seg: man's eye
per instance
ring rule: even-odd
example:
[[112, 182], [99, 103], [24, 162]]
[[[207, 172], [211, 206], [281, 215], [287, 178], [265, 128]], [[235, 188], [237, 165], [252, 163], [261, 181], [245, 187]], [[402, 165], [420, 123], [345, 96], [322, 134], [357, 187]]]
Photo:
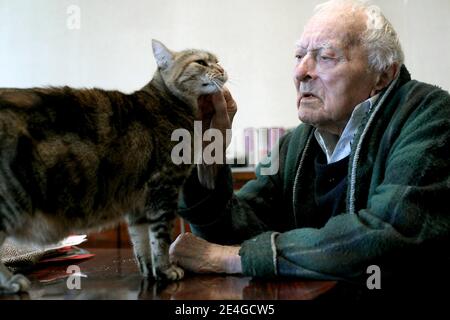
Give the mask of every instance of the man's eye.
[[319, 55], [319, 59], [323, 61], [330, 61], [334, 59], [334, 58], [329, 56]]
[[296, 60], [301, 60], [304, 56], [300, 54], [296, 54], [298, 55], [295, 55]]
[[205, 60], [196, 60], [195, 62], [201, 65], [207, 67], [205, 66], [209, 66], [208, 65]]

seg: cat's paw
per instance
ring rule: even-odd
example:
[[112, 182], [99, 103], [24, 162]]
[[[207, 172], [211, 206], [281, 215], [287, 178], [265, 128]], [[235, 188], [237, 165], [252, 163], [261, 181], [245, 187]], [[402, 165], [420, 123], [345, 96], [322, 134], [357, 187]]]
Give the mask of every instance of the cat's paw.
[[147, 278], [152, 276], [152, 265], [150, 260], [139, 257], [137, 258], [140, 271], [143, 276]]
[[23, 275], [19, 274], [15, 274], [4, 283], [0, 285], [0, 292], [8, 294], [13, 294], [21, 292], [28, 292], [31, 286], [31, 282]]
[[184, 276], [184, 270], [181, 268], [175, 265], [170, 265], [169, 267], [163, 270], [157, 270], [156, 273], [155, 278], [158, 280], [169, 280], [173, 281], [182, 279]]

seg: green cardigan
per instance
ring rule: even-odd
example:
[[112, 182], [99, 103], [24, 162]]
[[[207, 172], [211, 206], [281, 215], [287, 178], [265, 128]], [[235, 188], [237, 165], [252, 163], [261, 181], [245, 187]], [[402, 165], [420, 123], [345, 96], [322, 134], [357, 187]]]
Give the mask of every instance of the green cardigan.
[[179, 214], [189, 222], [194, 233], [212, 242], [224, 244], [241, 244], [240, 256], [244, 275], [261, 277], [290, 276], [314, 279], [357, 279], [366, 275], [368, 265], [376, 264], [380, 266], [383, 275], [421, 268], [425, 265], [447, 263], [449, 257], [450, 211], [447, 202], [450, 198], [450, 97], [448, 93], [434, 86], [411, 80], [407, 69], [403, 66], [400, 75], [380, 97], [355, 135], [349, 162], [346, 212], [331, 218], [324, 224], [317, 219], [324, 213], [317, 212], [314, 200], [312, 177], [315, 154], [321, 150], [313, 137], [314, 128], [303, 123], [281, 139], [279, 147], [279, 171], [273, 175], [261, 175], [261, 165], [256, 170], [257, 178], [249, 182], [237, 193], [233, 193], [230, 168], [226, 167], [220, 172], [215, 190], [210, 191], [200, 186], [195, 170], [182, 189]]

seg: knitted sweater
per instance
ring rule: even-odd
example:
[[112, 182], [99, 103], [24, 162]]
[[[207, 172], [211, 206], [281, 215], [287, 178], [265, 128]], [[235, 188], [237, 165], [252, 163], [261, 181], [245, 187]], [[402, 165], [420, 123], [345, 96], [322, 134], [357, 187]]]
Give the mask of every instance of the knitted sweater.
[[313, 177], [315, 156], [321, 151], [314, 139], [314, 127], [302, 124], [281, 139], [279, 147], [279, 171], [273, 175], [261, 175], [261, 165], [256, 168], [256, 179], [249, 182], [237, 193], [233, 193], [230, 169], [225, 166], [218, 176], [216, 188], [212, 192], [200, 186], [195, 170], [184, 186], [180, 203], [180, 214], [189, 222], [194, 233], [212, 242], [224, 244], [241, 244], [240, 256], [244, 275], [261, 277], [290, 276], [313, 279], [356, 279], [366, 275], [368, 265], [377, 264], [384, 275], [448, 263], [449, 254], [450, 212], [448, 205], [450, 193], [450, 97], [448, 93], [434, 86], [412, 80], [404, 65], [399, 77], [380, 97], [355, 135], [349, 160], [346, 211], [329, 219], [325, 225], [316, 219], [318, 214], [314, 199]]

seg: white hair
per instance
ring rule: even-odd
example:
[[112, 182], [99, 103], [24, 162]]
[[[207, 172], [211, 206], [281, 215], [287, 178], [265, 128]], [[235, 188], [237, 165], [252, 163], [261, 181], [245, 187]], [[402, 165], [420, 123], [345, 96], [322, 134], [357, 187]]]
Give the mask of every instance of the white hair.
[[367, 20], [366, 24], [367, 28], [360, 38], [361, 43], [367, 51], [369, 67], [373, 70], [380, 73], [386, 70], [394, 64], [401, 66], [404, 62], [404, 54], [397, 34], [392, 25], [383, 14], [378, 6], [371, 4], [366, 0], [331, 0], [317, 6], [315, 10], [317, 15], [327, 12], [332, 12], [344, 6], [349, 6], [353, 12], [360, 10], [367, 15]]

